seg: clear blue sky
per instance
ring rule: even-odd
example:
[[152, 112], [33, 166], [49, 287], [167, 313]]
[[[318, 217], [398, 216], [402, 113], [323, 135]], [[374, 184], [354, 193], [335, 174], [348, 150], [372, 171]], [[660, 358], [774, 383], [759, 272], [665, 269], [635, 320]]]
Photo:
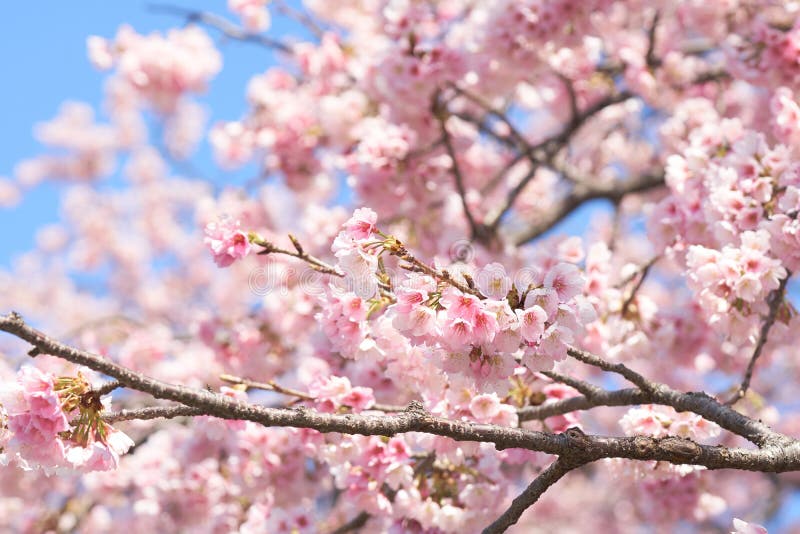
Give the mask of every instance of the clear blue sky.
[[[95, 70], [86, 58], [86, 38], [90, 35], [113, 37], [121, 23], [131, 24], [140, 34], [182, 25], [182, 18], [152, 11], [147, 7], [153, 3], [142, 0], [113, 1], [103, 0], [85, 0], [78, 2], [45, 2], [32, 0], [27, 2], [13, 2], [4, 6], [4, 16], [0, 26], [0, 63], [3, 69], [0, 100], [0, 176], [11, 177], [16, 163], [23, 159], [35, 156], [43, 150], [33, 139], [32, 128], [35, 123], [51, 119], [65, 100], [85, 101], [100, 109], [103, 81], [107, 74]], [[256, 45], [223, 40], [215, 30], [208, 30], [224, 55], [223, 70], [213, 82], [209, 92], [202, 100], [212, 112], [211, 121], [238, 118], [244, 111], [244, 92], [248, 78], [274, 64], [271, 52]], [[47, 183], [27, 192], [22, 202], [12, 209], [0, 208], [0, 269], [9, 267], [12, 257], [33, 247], [36, 228], [58, 220], [58, 196], [62, 186]], [[174, 0], [170, 4], [227, 15], [226, 0]], [[270, 32], [273, 36], [296, 35], [301, 31], [297, 24], [284, 18], [275, 17]], [[194, 159], [205, 169], [211, 157], [205, 145]]]

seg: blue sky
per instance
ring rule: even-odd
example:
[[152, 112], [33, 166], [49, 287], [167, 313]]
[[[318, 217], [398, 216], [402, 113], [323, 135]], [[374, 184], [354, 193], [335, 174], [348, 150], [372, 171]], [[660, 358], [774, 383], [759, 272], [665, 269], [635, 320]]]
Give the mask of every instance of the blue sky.
[[[80, 2], [15, 2], [4, 6], [4, 21], [0, 35], [0, 63], [3, 67], [3, 81], [0, 90], [0, 176], [12, 177], [15, 163], [41, 153], [41, 147], [34, 141], [32, 130], [35, 123], [51, 119], [65, 100], [85, 101], [100, 109], [103, 81], [108, 74], [94, 70], [86, 57], [86, 38], [90, 35], [113, 36], [121, 24], [128, 23], [141, 33], [167, 29], [184, 23], [180, 17], [154, 12], [147, 7], [153, 3], [142, 0], [112, 1], [104, 0], [84, 0]], [[275, 63], [270, 50], [255, 45], [221, 39], [218, 32], [208, 29], [224, 56], [223, 70], [212, 83], [208, 94], [201, 99], [211, 111], [211, 121], [237, 118], [245, 111], [244, 92], [248, 78]], [[19, 205], [13, 208], [0, 208], [0, 268], [8, 268], [14, 255], [33, 248], [35, 231], [44, 224], [58, 221], [58, 196], [63, 186], [47, 183], [27, 192]], [[226, 0], [175, 0], [171, 5], [226, 14]], [[295, 35], [300, 31], [297, 23], [275, 16], [270, 32], [272, 36]], [[205, 145], [193, 160], [202, 168], [209, 168], [210, 154]]]

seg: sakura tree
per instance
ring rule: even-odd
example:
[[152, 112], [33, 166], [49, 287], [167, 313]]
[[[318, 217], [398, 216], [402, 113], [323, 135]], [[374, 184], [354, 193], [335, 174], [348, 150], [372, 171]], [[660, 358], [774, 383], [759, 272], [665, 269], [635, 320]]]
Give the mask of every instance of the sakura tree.
[[[103, 110], [71, 102], [35, 133], [46, 149], [0, 182], [0, 203], [25, 202], [25, 191], [46, 180], [62, 181], [61, 222], [38, 231], [35, 247], [0, 276], [0, 392], [0, 530], [19, 532], [536, 532], [764, 532], [800, 485], [800, 420], [794, 391], [800, 381], [800, 328], [791, 275], [800, 268], [800, 2], [785, 0], [505, 0], [306, 0], [303, 6], [263, 0], [228, 0], [229, 13], [216, 14], [156, 6], [176, 29], [144, 35], [128, 25], [88, 39], [88, 60], [106, 74]], [[206, 126], [203, 94], [225, 64], [219, 43], [234, 38], [273, 53], [279, 66], [254, 65], [249, 85], [229, 98], [246, 101], [246, 115]], [[296, 39], [276, 38], [269, 29], [274, 17], [292, 17], [306, 28]], [[244, 186], [205, 177], [243, 168], [254, 172]], [[195, 152], [207, 140], [218, 168], [196, 165]]]

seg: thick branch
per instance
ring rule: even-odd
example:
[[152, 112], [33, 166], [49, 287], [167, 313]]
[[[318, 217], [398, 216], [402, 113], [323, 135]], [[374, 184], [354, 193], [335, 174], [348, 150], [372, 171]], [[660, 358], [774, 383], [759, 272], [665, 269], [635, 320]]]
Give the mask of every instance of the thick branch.
[[676, 410], [696, 413], [707, 419], [761, 447], [770, 444], [784, 444], [796, 441], [787, 436], [777, 433], [762, 423], [749, 418], [702, 392], [691, 392], [685, 393], [677, 391], [664, 384], [649, 380], [622, 364], [608, 362], [590, 353], [570, 347], [567, 354], [578, 360], [606, 371], [619, 374], [634, 384], [646, 394], [647, 402], [671, 406]]
[[33, 344], [32, 354], [50, 354], [115, 378], [126, 387], [150, 394], [156, 398], [172, 400], [196, 409], [198, 413], [225, 419], [248, 420], [267, 426], [307, 428], [328, 433], [392, 436], [410, 432], [419, 432], [448, 437], [455, 440], [494, 443], [497, 449], [520, 448], [558, 455], [568, 455], [571, 460], [587, 463], [601, 458], [625, 458], [635, 460], [653, 460], [681, 464], [703, 465], [710, 469], [736, 469], [767, 472], [800, 471], [800, 442], [778, 434], [704, 395], [678, 393], [661, 386], [653, 393], [668, 400], [668, 404], [695, 412], [726, 427], [741, 427], [740, 435], [755, 434], [763, 446], [757, 450], [704, 446], [684, 438], [618, 437], [592, 436], [570, 431], [558, 435], [522, 429], [449, 420], [432, 416], [413, 403], [403, 413], [387, 415], [324, 414], [305, 409], [277, 409], [244, 403], [225, 396], [159, 381], [130, 370], [100, 356], [65, 345], [26, 325], [18, 313], [0, 317], [0, 329]]
[[517, 413], [520, 422], [532, 420], [539, 420], [576, 411], [582, 411], [601, 406], [630, 406], [647, 403], [653, 403], [652, 397], [646, 393], [636, 388], [631, 388], [613, 391], [607, 391], [603, 390], [590, 396], [576, 396], [536, 406], [521, 408]]
[[106, 414], [102, 417], [106, 422], [111, 423], [120, 421], [137, 420], [147, 420], [161, 418], [169, 419], [178, 417], [203, 415], [203, 411], [197, 408], [181, 405], [176, 406], [163, 406], [149, 407], [134, 409], [126, 409]]
[[517, 522], [523, 513], [539, 499], [543, 493], [570, 471], [582, 465], [582, 463], [576, 464], [565, 459], [558, 458], [535, 478], [533, 482], [517, 497], [513, 500], [511, 505], [500, 517], [483, 530], [483, 534], [499, 534], [504, 532], [511, 526]]

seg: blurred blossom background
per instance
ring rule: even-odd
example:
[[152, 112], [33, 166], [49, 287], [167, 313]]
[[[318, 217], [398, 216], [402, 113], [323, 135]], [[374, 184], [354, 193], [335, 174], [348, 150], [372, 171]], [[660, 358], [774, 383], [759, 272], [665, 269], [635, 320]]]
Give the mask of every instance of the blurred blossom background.
[[[67, 2], [19, 2], [7, 5], [0, 35], [0, 62], [4, 71], [0, 94], [0, 180], [15, 181], [20, 162], [44, 153], [35, 136], [36, 124], [54, 119], [63, 103], [71, 101], [88, 103], [103, 120], [103, 81], [109, 75], [94, 68], [87, 57], [87, 38], [92, 35], [112, 38], [122, 24], [128, 24], [143, 34], [182, 26], [186, 17], [166, 12], [165, 6], [228, 14], [225, 0], [202, 0], [164, 4], [142, 1], [111, 2], [100, 0], [87, 0], [78, 5]], [[249, 78], [276, 63], [273, 51], [251, 44], [228, 39], [209, 27], [207, 31], [224, 57], [221, 73], [212, 80], [206, 93], [197, 97], [207, 113], [207, 126], [217, 121], [242, 115], [246, 108], [244, 93]], [[33, 248], [36, 242], [36, 232], [45, 225], [58, 222], [58, 193], [69, 185], [47, 180], [24, 192], [21, 197], [2, 190], [10, 184], [0, 181], [0, 267], [9, 269], [15, 256]], [[207, 139], [203, 139], [185, 167], [173, 171], [191, 177], [198, 173], [217, 184], [238, 184], [246, 182], [255, 172], [255, 165], [224, 172], [214, 168]], [[295, 21], [275, 13], [269, 35], [296, 39], [307, 35], [306, 30]], [[112, 188], [121, 170], [119, 162], [113, 175], [103, 183]]]

